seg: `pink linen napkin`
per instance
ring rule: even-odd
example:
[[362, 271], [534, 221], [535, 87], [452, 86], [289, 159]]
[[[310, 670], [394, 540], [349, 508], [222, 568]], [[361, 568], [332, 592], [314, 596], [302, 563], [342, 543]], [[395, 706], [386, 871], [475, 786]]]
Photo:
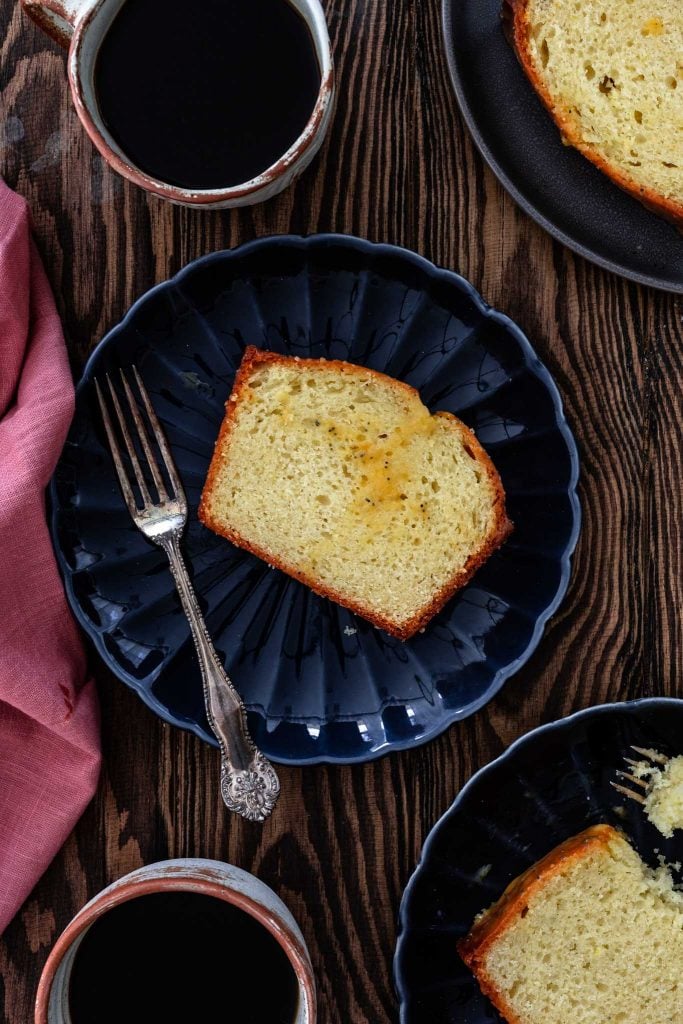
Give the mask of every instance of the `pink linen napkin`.
[[98, 716], [94, 684], [86, 678], [85, 658], [76, 627], [66, 603], [45, 519], [45, 491], [63, 445], [73, 412], [74, 394], [62, 332], [50, 288], [30, 234], [30, 221], [26, 203], [0, 180], [0, 933], [8, 923], [66, 839], [95, 791], [100, 767]]

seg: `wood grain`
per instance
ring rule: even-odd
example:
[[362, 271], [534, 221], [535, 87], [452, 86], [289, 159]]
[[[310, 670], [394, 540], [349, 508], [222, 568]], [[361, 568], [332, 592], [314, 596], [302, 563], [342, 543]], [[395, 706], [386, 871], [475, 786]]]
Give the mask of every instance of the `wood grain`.
[[0, 172], [31, 204], [38, 241], [60, 308], [76, 374], [95, 343], [141, 293], [201, 254], [270, 233], [336, 230], [408, 246], [469, 278], [488, 300], [519, 322], [558, 382], [581, 448], [584, 523], [571, 590], [530, 663], [488, 708], [424, 748], [357, 768], [282, 769], [283, 796], [278, 811], [264, 829], [226, 816], [219, 809], [216, 754], [195, 739], [161, 724], [91, 656], [101, 693], [106, 765], [97, 797], [68, 843], [0, 942], [0, 971], [7, 1024], [30, 1022], [39, 972], [57, 934], [86, 899], [122, 873], [158, 858], [194, 855], [222, 858], [257, 873], [281, 894], [300, 922], [311, 950], [319, 986], [321, 1024], [380, 1024], [397, 1019], [391, 969], [400, 897], [429, 830], [470, 775], [528, 729], [581, 707], [641, 695], [682, 693], [683, 503], [683, 340], [681, 299], [639, 288], [588, 264], [555, 243], [514, 206], [475, 152], [453, 101], [442, 46], [439, 0], [328, 0], [326, 7], [340, 79], [338, 105], [329, 139], [313, 166], [288, 193], [258, 208], [230, 213], [203, 213], [172, 207], [135, 189], [107, 169], [82, 131], [67, 94], [63, 54], [23, 17], [16, 2], [2, 4]]

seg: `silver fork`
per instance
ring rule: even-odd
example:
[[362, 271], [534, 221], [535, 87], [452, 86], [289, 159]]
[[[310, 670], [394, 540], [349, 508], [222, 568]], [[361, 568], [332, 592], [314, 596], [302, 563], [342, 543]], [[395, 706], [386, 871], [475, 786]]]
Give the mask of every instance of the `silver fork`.
[[[617, 770], [616, 775], [620, 778], [626, 780], [632, 785], [636, 785], [641, 792], [637, 792], [619, 783], [611, 781], [610, 785], [623, 795], [645, 806], [647, 795], [650, 789], [651, 783], [627, 771]], [[665, 766], [669, 759], [655, 750], [632, 745], [630, 749], [641, 756], [641, 762], [624, 755], [624, 760], [630, 767], [635, 768], [643, 763], [642, 757], [657, 765]]]
[[[145, 537], [163, 549], [167, 555], [183, 609], [188, 620], [199, 660], [208, 721], [219, 743], [221, 754], [221, 795], [228, 808], [252, 821], [264, 821], [271, 813], [279, 796], [280, 784], [272, 765], [256, 747], [248, 731], [245, 709], [240, 697], [220, 663], [202, 615], [181, 553], [180, 542], [187, 520], [188, 511], [186, 497], [164, 433], [136, 367], [132, 367], [136, 383], [171, 485], [169, 495], [138, 404], [124, 372], [120, 371], [124, 392], [148, 473], [146, 477], [137, 454], [131, 430], [109, 376], [107, 380], [111, 400], [139, 490], [141, 507], [137, 502], [99, 382], [95, 380], [96, 391], [113, 460], [126, 504], [133, 520]], [[153, 499], [148, 484], [150, 474], [158, 500]]]

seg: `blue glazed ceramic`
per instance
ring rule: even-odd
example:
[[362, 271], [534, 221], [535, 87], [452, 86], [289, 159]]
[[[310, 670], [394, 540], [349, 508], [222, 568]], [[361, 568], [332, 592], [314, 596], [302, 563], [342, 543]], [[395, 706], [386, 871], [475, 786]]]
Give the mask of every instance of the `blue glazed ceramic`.
[[499, 1024], [502, 1020], [457, 954], [456, 941], [468, 932], [476, 915], [499, 898], [510, 882], [564, 840], [601, 821], [622, 829], [646, 862], [658, 867], [657, 850], [670, 863], [683, 862], [683, 832], [667, 841], [647, 820], [640, 805], [618, 794], [610, 785], [631, 744], [657, 749], [669, 757], [683, 752], [683, 701], [663, 697], [592, 708], [530, 732], [472, 778], [427, 838], [419, 865], [406, 889], [401, 908], [399, 941], [394, 965], [396, 985], [401, 1002], [401, 1024]]
[[[93, 353], [78, 389], [76, 418], [52, 485], [54, 542], [72, 607], [109, 667], [161, 717], [210, 741], [193, 647], [164, 556], [133, 527], [121, 498], [94, 400], [92, 377], [134, 362], [139, 368], [170, 441], [192, 508], [184, 548], [210, 630], [228, 671], [249, 706], [251, 733], [272, 760], [290, 763], [363, 761], [424, 742], [484, 705], [530, 656], [566, 589], [579, 525], [577, 452], [555, 386], [520, 330], [505, 316], [489, 308], [466, 281], [406, 251], [342, 236], [282, 237], [265, 239], [200, 259], [143, 297]], [[384, 371], [417, 387], [429, 408], [452, 410], [472, 426], [501, 473], [516, 533], [423, 632], [407, 643], [398, 642], [204, 528], [196, 519], [196, 508], [235, 373], [247, 343], [285, 353], [346, 359]]]

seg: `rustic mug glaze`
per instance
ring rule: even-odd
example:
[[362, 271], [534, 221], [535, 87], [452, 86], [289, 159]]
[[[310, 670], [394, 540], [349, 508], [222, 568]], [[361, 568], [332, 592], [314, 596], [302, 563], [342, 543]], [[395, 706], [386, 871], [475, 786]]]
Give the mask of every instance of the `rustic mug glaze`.
[[73, 1024], [69, 1008], [69, 988], [71, 972], [79, 945], [91, 925], [110, 909], [129, 900], [152, 893], [175, 891], [194, 892], [226, 901], [252, 916], [276, 939], [288, 957], [297, 978], [299, 990], [299, 1004], [297, 1014], [292, 1024], [315, 1024], [317, 1018], [315, 983], [309, 955], [300, 929], [286, 906], [268, 886], [254, 876], [229, 864], [204, 859], [180, 859], [155, 863], [132, 872], [103, 890], [78, 913], [58, 939], [47, 960], [39, 983], [35, 1011], [35, 1024]]
[[[180, 205], [214, 208], [226, 208], [250, 205], [267, 200], [284, 189], [307, 167], [322, 144], [331, 116], [334, 94], [334, 77], [329, 36], [320, 0], [288, 0], [306, 21], [311, 33], [321, 72], [321, 83], [317, 101], [307, 124], [300, 136], [278, 161], [251, 181], [220, 189], [192, 190], [169, 184], [149, 176], [131, 162], [109, 133], [99, 113], [94, 84], [94, 73], [97, 54], [104, 37], [125, 0], [21, 0], [24, 9], [35, 22], [68, 50], [68, 76], [76, 110], [92, 141], [109, 164], [122, 175], [144, 189]], [[192, 8], [188, 3], [188, 16]]]

